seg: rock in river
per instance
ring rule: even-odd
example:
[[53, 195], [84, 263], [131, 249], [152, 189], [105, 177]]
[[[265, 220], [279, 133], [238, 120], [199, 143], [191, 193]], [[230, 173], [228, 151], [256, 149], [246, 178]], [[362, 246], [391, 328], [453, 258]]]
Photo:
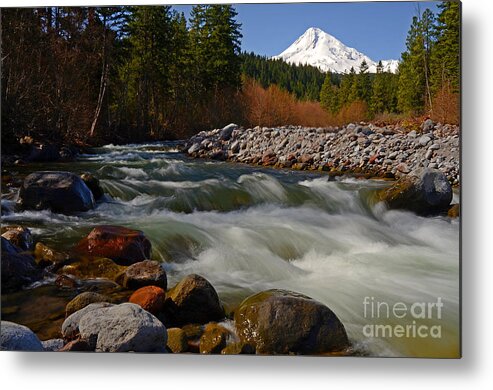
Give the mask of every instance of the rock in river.
[[33, 257], [27, 254], [20, 253], [20, 249], [11, 244], [8, 240], [1, 236], [1, 246], [2, 250], [1, 263], [1, 292], [9, 292], [19, 290], [24, 286], [32, 283], [42, 278], [43, 272], [37, 267]]
[[198, 275], [193, 274], [187, 276], [174, 287], [167, 292], [164, 312], [167, 321], [174, 326], [180, 326], [193, 323], [202, 324], [212, 321], [216, 321], [224, 318], [224, 310], [221, 305], [217, 293], [212, 285], [204, 278]]
[[31, 233], [29, 229], [22, 226], [16, 225], [9, 225], [7, 226], [2, 226], [1, 230], [2, 236], [8, 240], [14, 245], [18, 247], [22, 250], [28, 251], [33, 249], [33, 238]]
[[438, 170], [430, 169], [418, 169], [397, 181], [390, 187], [376, 192], [377, 200], [385, 202], [390, 209], [403, 209], [415, 212], [420, 215], [433, 215], [447, 210], [452, 200], [453, 195], [451, 186], [445, 175]]
[[165, 271], [158, 261], [145, 260], [145, 261], [136, 263], [130, 266], [121, 274], [116, 279], [117, 283], [128, 289], [136, 289], [147, 286], [157, 286], [167, 290], [167, 276]]
[[70, 336], [86, 342], [91, 350], [98, 352], [166, 352], [167, 334], [166, 328], [157, 318], [137, 305], [130, 303], [124, 303], [119, 305], [101, 304], [92, 304], [68, 317], [62, 326], [62, 331], [66, 337], [70, 330]]
[[42, 344], [34, 332], [25, 326], [7, 321], [1, 321], [0, 344], [0, 350], [5, 351], [43, 351], [44, 349]]
[[76, 246], [75, 251], [92, 256], [103, 257], [114, 260], [117, 264], [124, 265], [130, 265], [148, 259], [151, 253], [151, 244], [142, 231], [130, 229], [125, 227], [119, 226], [102, 225], [93, 229], [86, 238], [82, 239]]
[[243, 301], [235, 313], [235, 322], [238, 335], [242, 342], [253, 345], [259, 354], [286, 354], [290, 353], [311, 354], [343, 350], [349, 346], [348, 338], [344, 326], [334, 313], [326, 306], [306, 296], [294, 292], [282, 290], [268, 290], [249, 297]]
[[162, 288], [155, 286], [147, 286], [141, 288], [136, 291], [130, 296], [129, 301], [131, 303], [137, 304], [150, 313], [157, 314], [163, 309], [165, 301], [166, 293]]
[[94, 208], [94, 198], [91, 191], [80, 177], [70, 172], [36, 172], [31, 174], [26, 177], [20, 189], [17, 204], [20, 208], [37, 210], [48, 209], [60, 213], [69, 213], [87, 211]]
[[76, 312], [93, 303], [110, 302], [110, 300], [107, 296], [93, 292], [87, 291], [78, 295], [69, 302], [66, 306], [66, 317], [67, 317]]

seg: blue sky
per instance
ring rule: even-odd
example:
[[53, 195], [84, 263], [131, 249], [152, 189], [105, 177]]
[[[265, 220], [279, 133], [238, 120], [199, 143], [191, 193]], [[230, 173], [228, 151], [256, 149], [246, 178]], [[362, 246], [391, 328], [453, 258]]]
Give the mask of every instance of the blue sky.
[[[349, 47], [353, 47], [376, 61], [383, 59], [399, 59], [401, 54], [405, 49], [405, 40], [409, 27], [419, 5], [421, 12], [428, 8], [437, 13], [437, 2], [370, 2], [362, 3], [345, 3], [265, 4], [239, 4], [235, 5], [238, 15], [237, 19], [242, 25], [242, 50], [268, 56], [279, 54], [284, 50], [310, 27], [317, 27], [336, 37]], [[174, 8], [188, 17], [191, 6], [175, 6]]]

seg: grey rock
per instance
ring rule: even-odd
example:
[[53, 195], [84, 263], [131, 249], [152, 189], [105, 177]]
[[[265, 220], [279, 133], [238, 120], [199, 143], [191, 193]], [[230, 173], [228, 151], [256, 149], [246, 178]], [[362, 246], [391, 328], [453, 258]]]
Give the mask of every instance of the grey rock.
[[64, 344], [64, 340], [62, 339], [52, 339], [44, 341], [41, 342], [43, 346], [44, 351], [50, 351], [54, 352], [58, 351], [63, 348]]
[[425, 146], [429, 143], [431, 142], [431, 138], [429, 136], [425, 135], [424, 135], [420, 137], [418, 142], [421, 146]]
[[192, 154], [198, 152], [200, 149], [200, 145], [199, 143], [195, 143], [187, 150], [188, 154]]
[[431, 132], [434, 128], [434, 123], [431, 119], [427, 119], [422, 123], [421, 127], [424, 133]]
[[150, 313], [144, 310], [138, 305], [130, 303], [125, 303], [115, 306], [96, 309], [85, 315], [81, 318], [79, 324], [80, 338], [88, 342], [91, 348], [98, 352], [166, 352], [167, 335], [167, 331], [164, 325], [155, 317]]
[[43, 351], [43, 346], [41, 342], [34, 332], [31, 331], [28, 327], [8, 321], [1, 321], [0, 330], [0, 350], [5, 351]]
[[228, 125], [221, 129], [220, 134], [220, 139], [223, 140], [229, 140], [234, 130], [238, 129], [238, 125], [232, 123]]
[[99, 303], [93, 303], [88, 305], [72, 314], [66, 318], [62, 325], [62, 335], [65, 340], [71, 340], [76, 338], [79, 334], [79, 324], [82, 317], [91, 312], [95, 310], [111, 307], [115, 305], [105, 302]]

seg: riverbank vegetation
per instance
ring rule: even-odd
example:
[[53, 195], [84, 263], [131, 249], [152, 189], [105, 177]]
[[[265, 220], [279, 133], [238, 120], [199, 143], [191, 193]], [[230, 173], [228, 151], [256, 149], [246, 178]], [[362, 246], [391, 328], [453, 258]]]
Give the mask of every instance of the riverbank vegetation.
[[170, 6], [9, 8], [2, 10], [2, 151], [17, 145], [24, 136], [44, 141], [88, 144], [181, 138], [231, 122], [247, 125], [286, 125], [325, 126], [364, 120], [391, 122], [422, 116], [429, 116], [441, 122], [458, 123], [460, 78], [459, 59], [460, 3], [443, 2], [437, 16], [427, 9], [413, 19], [398, 72], [369, 74], [363, 63], [360, 72], [352, 71], [345, 75], [325, 74], [310, 66], [296, 66], [241, 52], [241, 26], [237, 21], [235, 8], [229, 5], [198, 5], [193, 7], [189, 21]]

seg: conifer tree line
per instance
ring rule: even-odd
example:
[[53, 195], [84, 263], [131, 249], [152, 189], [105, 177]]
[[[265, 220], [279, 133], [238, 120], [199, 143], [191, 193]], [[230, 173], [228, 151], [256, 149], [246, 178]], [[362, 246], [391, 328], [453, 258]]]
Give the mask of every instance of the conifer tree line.
[[397, 74], [384, 72], [381, 61], [377, 67], [377, 74], [368, 74], [368, 65], [363, 61], [357, 74], [353, 68], [339, 79], [328, 73], [320, 92], [320, 101], [323, 108], [333, 116], [339, 115], [345, 110], [352, 110], [356, 105], [363, 106], [369, 119], [383, 113], [403, 114], [407, 116], [429, 115], [439, 120], [457, 123], [459, 119], [460, 65], [460, 3], [453, 1], [439, 3], [438, 16], [428, 9], [414, 17], [406, 41], [406, 50], [402, 55]]
[[128, 140], [137, 141], [152, 138], [166, 139], [182, 137], [193, 131], [218, 126], [237, 118], [236, 105], [232, 104], [241, 87], [241, 61], [240, 54], [241, 26], [236, 21], [236, 12], [231, 5], [198, 5], [193, 7], [189, 21], [169, 6], [8, 8], [1, 9], [2, 35], [2, 88], [1, 92], [2, 114], [2, 146], [12, 144], [21, 137], [27, 135], [40, 139], [57, 141], [94, 143], [108, 141], [115, 142]]
[[58, 142], [100, 143], [182, 138], [201, 130], [221, 127], [231, 122], [247, 125], [285, 125], [281, 120], [295, 121], [299, 125], [329, 125], [357, 119], [366, 120], [386, 114], [408, 116], [430, 115], [442, 121], [457, 122], [459, 115], [460, 63], [460, 2], [441, 2], [437, 16], [428, 9], [414, 17], [406, 41], [406, 47], [396, 74], [385, 72], [380, 62], [375, 75], [368, 72], [368, 64], [362, 63], [357, 73], [353, 68], [346, 74], [325, 74], [310, 66], [297, 66], [249, 53], [241, 53], [241, 26], [236, 20], [237, 13], [232, 5], [195, 5], [188, 20], [169, 6], [6, 8], [1, 9], [2, 46], [1, 51], [1, 105], [2, 149], [16, 143], [23, 136]]
[[[260, 83], [263, 88], [267, 88], [271, 85], [276, 85], [282, 89], [291, 93], [299, 100], [315, 101], [319, 100], [320, 91], [325, 79], [325, 75], [318, 68], [308, 65], [297, 65], [289, 64], [279, 59], [272, 59], [252, 53], [242, 53], [242, 72], [245, 76], [253, 79]], [[332, 77], [339, 78], [336, 74]]]

